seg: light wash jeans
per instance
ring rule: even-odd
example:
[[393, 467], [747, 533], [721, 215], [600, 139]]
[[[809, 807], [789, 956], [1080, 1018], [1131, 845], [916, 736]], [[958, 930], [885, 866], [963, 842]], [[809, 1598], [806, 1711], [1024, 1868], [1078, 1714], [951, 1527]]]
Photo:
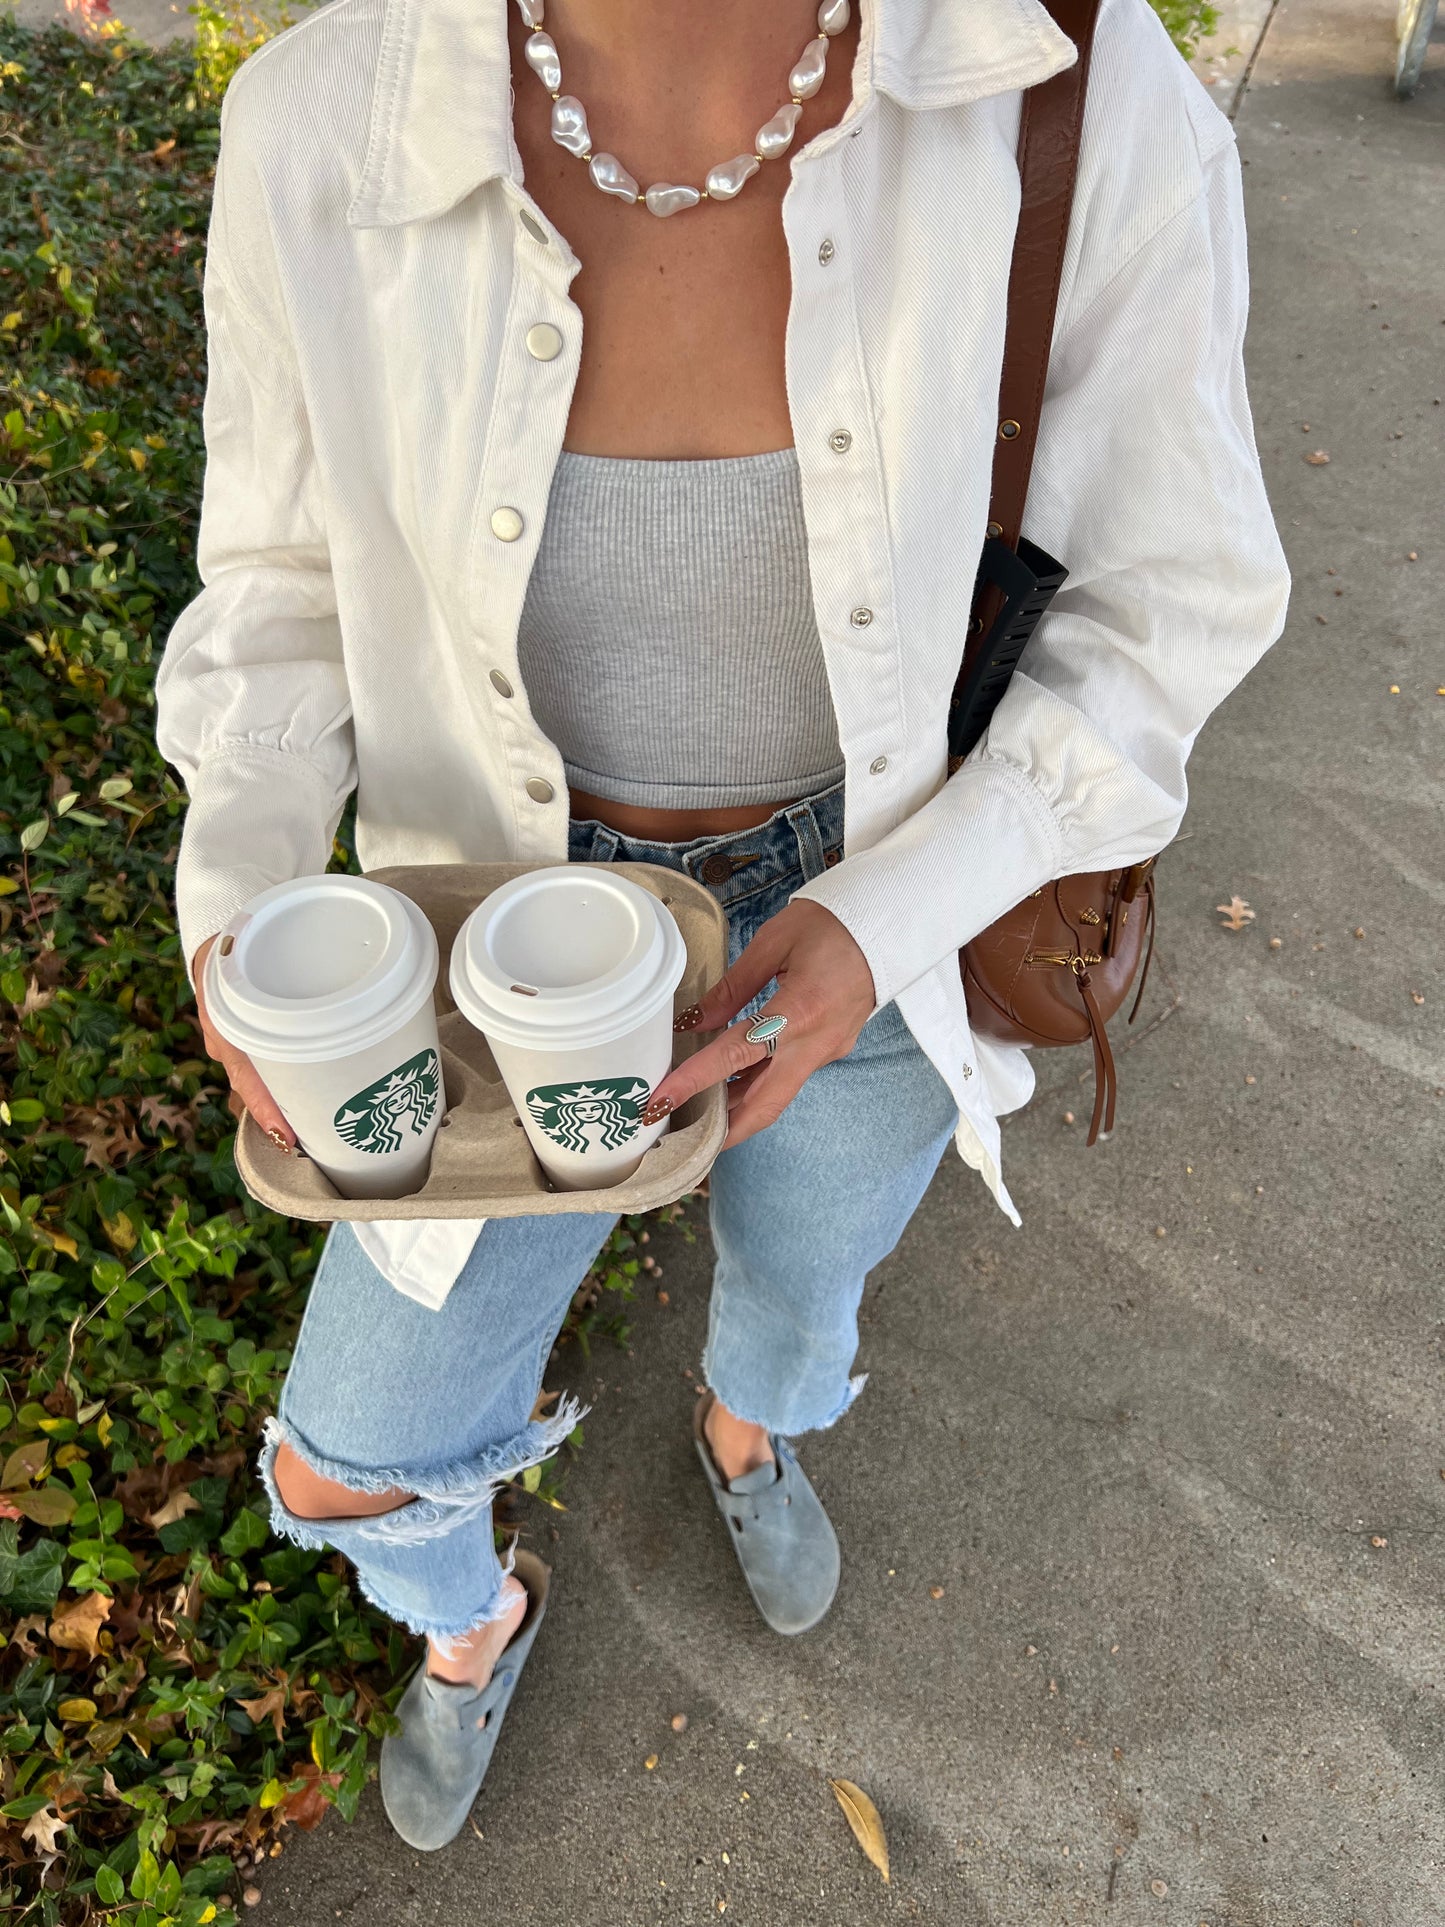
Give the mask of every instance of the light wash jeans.
[[[323, 1251], [275, 1418], [267, 1418], [259, 1463], [276, 1531], [306, 1547], [334, 1546], [354, 1563], [363, 1594], [389, 1616], [448, 1649], [448, 1643], [500, 1614], [505, 1566], [495, 1553], [491, 1502], [499, 1482], [552, 1454], [582, 1414], [570, 1397], [545, 1421], [530, 1420], [545, 1366], [574, 1294], [617, 1220], [610, 1212], [490, 1219], [440, 1310], [427, 1309], [388, 1284], [363, 1253], [348, 1224], [336, 1223]], [[717, 1257], [701, 1372], [732, 1413], [787, 1437], [832, 1425], [858, 1395], [864, 1377], [850, 1377], [864, 1278], [895, 1246], [957, 1128], [956, 1104], [892, 1004], [870, 1018], [850, 1055], [818, 1069], [775, 1124], [718, 1156], [710, 1176], [710, 1224]], [[629, 840], [592, 821], [571, 826], [571, 860], [643, 861], [681, 869], [713, 890], [728, 913], [730, 959], [842, 848], [842, 784], [779, 812], [759, 829], [674, 845]], [[275, 1483], [274, 1455], [282, 1438], [315, 1471], [363, 1494], [398, 1487], [418, 1495], [390, 1512], [367, 1518], [308, 1520], [287, 1508]], [[743, 1014], [753, 1016], [773, 992], [769, 985]]]

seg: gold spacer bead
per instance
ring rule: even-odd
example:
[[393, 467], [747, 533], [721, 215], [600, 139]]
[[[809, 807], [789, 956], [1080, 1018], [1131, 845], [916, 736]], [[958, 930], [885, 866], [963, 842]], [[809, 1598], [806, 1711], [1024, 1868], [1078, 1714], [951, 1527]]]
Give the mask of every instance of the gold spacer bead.
[[803, 97], [794, 96], [790, 96], [790, 100], [792, 104], [796, 104], [801, 106], [804, 102]]
[[560, 92], [552, 92], [549, 97], [554, 101], [560, 98]]
[[699, 199], [705, 199], [710, 198], [709, 192], [705, 188], [699, 191]]

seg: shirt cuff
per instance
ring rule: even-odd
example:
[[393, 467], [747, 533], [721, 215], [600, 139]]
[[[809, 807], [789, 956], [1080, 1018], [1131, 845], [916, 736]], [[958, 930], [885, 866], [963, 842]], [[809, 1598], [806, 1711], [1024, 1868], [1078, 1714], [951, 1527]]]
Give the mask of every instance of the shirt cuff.
[[821, 904], [839, 918], [859, 945], [872, 971], [878, 1009], [1038, 888], [1068, 870], [1062, 831], [1047, 803], [1028, 775], [1014, 764], [984, 751], [957, 771], [928, 802], [870, 848], [852, 855], [802, 886], [792, 897]]
[[197, 949], [263, 889], [300, 876], [321, 874], [327, 869], [344, 798], [338, 803], [325, 776], [292, 754], [253, 745], [236, 745], [213, 752], [199, 765], [189, 786], [189, 803], [176, 870], [177, 915], [186, 971], [194, 986], [192, 963]]

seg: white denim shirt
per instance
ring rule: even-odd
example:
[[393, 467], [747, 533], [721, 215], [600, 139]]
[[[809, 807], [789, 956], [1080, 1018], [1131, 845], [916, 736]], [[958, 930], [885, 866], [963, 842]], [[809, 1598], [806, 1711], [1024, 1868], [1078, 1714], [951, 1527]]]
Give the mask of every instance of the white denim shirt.
[[[815, 606], [846, 764], [845, 858], [796, 892], [839, 916], [958, 1102], [957, 1148], [1013, 1224], [1022, 1222], [1001, 1177], [999, 1116], [1026, 1103], [1035, 1083], [1027, 1051], [972, 1036], [955, 953], [990, 922], [1053, 877], [1131, 863], [1165, 849], [1187, 807], [1186, 762], [1201, 726], [1283, 630], [1291, 581], [1260, 471], [1242, 361], [1249, 289], [1240, 164], [1231, 128], [1144, 0], [1103, 0], [1091, 64], [1078, 182], [1024, 532], [1069, 568], [981, 742], [949, 779], [945, 725], [988, 513], [1010, 256], [1017, 219], [1020, 92], [1072, 64], [1077, 52], [1038, 0], [864, 0], [851, 101], [841, 121], [792, 150], [782, 214], [792, 279], [785, 359]], [[504, 0], [335, 0], [250, 56], [226, 93], [206, 268], [207, 458], [197, 559], [203, 588], [174, 623], [159, 674], [159, 744], [190, 790], [176, 886], [186, 959], [258, 890], [327, 867], [334, 830], [353, 787], [362, 866], [566, 858], [569, 800], [559, 748], [536, 727], [516, 658], [519, 621], [582, 352], [583, 315], [568, 293], [581, 259], [528, 193], [515, 140]], [[438, 1306], [468, 1256], [477, 1220], [362, 1226], [366, 1247], [398, 1289]]]

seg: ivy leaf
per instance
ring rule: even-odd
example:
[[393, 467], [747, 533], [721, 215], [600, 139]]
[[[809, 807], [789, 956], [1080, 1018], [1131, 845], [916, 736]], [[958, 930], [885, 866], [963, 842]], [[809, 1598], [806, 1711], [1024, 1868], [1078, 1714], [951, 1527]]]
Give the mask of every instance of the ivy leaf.
[[21, 1491], [8, 1496], [18, 1511], [35, 1523], [48, 1528], [67, 1523], [74, 1515], [76, 1508], [76, 1496], [63, 1486], [52, 1483], [40, 1489]]
[[50, 829], [50, 819], [48, 814], [27, 825], [22, 829], [20, 837], [20, 847], [22, 852], [29, 853], [34, 851], [42, 845]]

